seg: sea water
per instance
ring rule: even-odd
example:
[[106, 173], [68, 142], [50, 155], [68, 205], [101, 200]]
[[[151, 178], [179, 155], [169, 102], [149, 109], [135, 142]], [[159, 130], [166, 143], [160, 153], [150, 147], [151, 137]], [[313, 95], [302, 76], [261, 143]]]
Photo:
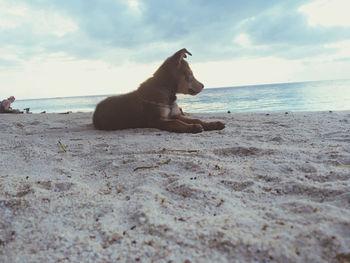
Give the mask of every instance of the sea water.
[[[336, 80], [332, 81], [303, 82], [259, 85], [204, 89], [200, 94], [195, 96], [185, 95], [178, 95], [178, 104], [185, 112], [202, 113], [247, 112], [267, 112], [290, 111], [314, 111], [337, 110], [350, 110], [350, 80]], [[29, 107], [32, 113], [39, 113], [44, 111], [48, 113], [67, 112], [92, 112], [97, 103], [110, 95], [99, 95], [97, 96], [90, 96], [68, 97], [39, 99], [17, 100], [11, 105], [15, 108], [22, 110]]]

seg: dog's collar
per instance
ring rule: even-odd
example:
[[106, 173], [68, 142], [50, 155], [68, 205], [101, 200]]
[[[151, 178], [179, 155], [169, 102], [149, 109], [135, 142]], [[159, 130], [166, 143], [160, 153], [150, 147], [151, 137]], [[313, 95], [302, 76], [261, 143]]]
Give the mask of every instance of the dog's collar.
[[138, 94], [138, 97], [145, 103], [154, 105], [165, 108], [172, 108], [175, 103], [176, 99], [176, 95], [175, 97], [175, 101], [174, 99], [173, 102], [169, 104], [161, 103], [143, 98], [141, 94]]

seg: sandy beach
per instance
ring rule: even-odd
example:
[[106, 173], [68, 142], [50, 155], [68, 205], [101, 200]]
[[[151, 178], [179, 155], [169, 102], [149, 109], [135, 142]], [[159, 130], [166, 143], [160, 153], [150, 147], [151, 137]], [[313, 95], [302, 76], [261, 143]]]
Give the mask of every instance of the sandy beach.
[[226, 123], [225, 130], [190, 134], [178, 134], [152, 129], [138, 129], [108, 132], [94, 130], [91, 123], [92, 113], [0, 115], [0, 263], [31, 262], [282, 262], [350, 262], [350, 112], [327, 112], [216, 114], [196, 114], [191, 116], [207, 120], [218, 120]]

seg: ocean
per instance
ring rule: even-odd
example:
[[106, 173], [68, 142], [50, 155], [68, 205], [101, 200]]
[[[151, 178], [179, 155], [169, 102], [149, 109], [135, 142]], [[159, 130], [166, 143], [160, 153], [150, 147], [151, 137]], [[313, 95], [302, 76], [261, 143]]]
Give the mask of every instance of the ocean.
[[[255, 85], [205, 89], [199, 94], [195, 96], [183, 95], [178, 95], [178, 104], [185, 112], [202, 113], [247, 112], [271, 112], [294, 111], [311, 111], [344, 110], [350, 110], [350, 80], [331, 80], [329, 81], [299, 82], [290, 83]], [[39, 113], [44, 111], [48, 113], [73, 112], [89, 112], [93, 111], [97, 103], [110, 95], [100, 95], [96, 96], [89, 96], [69, 97], [17, 100], [12, 105], [12, 107], [22, 110], [26, 108], [30, 108], [30, 112]]]

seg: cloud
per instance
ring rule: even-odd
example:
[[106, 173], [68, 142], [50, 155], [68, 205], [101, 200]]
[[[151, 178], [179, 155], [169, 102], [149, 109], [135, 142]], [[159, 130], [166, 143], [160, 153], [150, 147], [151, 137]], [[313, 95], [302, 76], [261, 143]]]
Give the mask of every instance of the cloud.
[[299, 8], [299, 10], [307, 15], [309, 24], [313, 26], [317, 26], [320, 25], [329, 27], [336, 26], [350, 27], [350, 22], [348, 10], [350, 9], [350, 4], [348, 0], [334, 0], [330, 1], [320, 0], [315, 1], [304, 5]]
[[19, 64], [17, 63], [15, 63], [17, 62], [11, 59], [5, 59], [0, 57], [0, 69], [2, 70], [15, 67], [17, 65]]
[[334, 28], [320, 27], [312, 27], [308, 24], [307, 17], [297, 10], [291, 10], [287, 13], [285, 9], [277, 8], [263, 13], [245, 24], [242, 29], [247, 31], [257, 43], [282, 43], [299, 46], [314, 44], [324, 44], [348, 38], [350, 38], [350, 33], [348, 28], [338, 27]]
[[[325, 44], [350, 39], [350, 31], [347, 27], [314, 25], [309, 23], [310, 13], [307, 4], [314, 1], [289, 0], [285, 1], [274, 0], [264, 1], [259, 0], [243, 1], [212, 1], [196, 0], [192, 1], [118, 0], [87, 1], [83, 0], [67, 1], [19, 0], [11, 2], [0, 1], [1, 5], [0, 12], [0, 42], [9, 47], [16, 46], [20, 51], [21, 59], [61, 52], [78, 59], [100, 59], [115, 64], [121, 64], [127, 61], [149, 62], [161, 60], [182, 47], [186, 47], [194, 53], [193, 61], [222, 60], [250, 56], [273, 55], [290, 59], [304, 58], [333, 52], [335, 50], [325, 47]], [[301, 6], [306, 6], [306, 8], [300, 10]]]

